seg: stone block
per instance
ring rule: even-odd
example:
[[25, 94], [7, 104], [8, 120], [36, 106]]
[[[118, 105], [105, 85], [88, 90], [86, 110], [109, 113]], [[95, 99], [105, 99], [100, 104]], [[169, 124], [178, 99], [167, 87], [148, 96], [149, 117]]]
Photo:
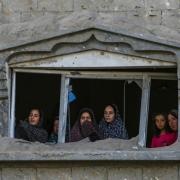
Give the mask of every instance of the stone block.
[[107, 179], [107, 175], [106, 168], [100, 167], [73, 167], [72, 170], [72, 174], [73, 180], [103, 180]]
[[7, 88], [7, 81], [5, 80], [0, 80], [0, 90], [8, 89]]
[[135, 168], [129, 167], [117, 168], [116, 167], [108, 169], [108, 180], [138, 180], [142, 179], [142, 169], [140, 168]]
[[3, 11], [1, 14], [0, 18], [0, 22], [3, 22], [4, 24], [7, 23], [16, 23], [20, 22], [20, 14], [22, 13], [18, 12], [13, 12], [7, 11]]
[[137, 11], [133, 11], [127, 12], [127, 13], [126, 17], [127, 21], [135, 23], [141, 25], [145, 26], [147, 24], [152, 24], [157, 25], [161, 24], [161, 11], [149, 11], [139, 10]]
[[22, 12], [20, 16], [20, 22], [24, 22], [31, 21], [35, 20], [35, 19], [40, 17], [44, 15], [44, 12], [40, 11], [24, 11], [26, 12]]
[[4, 69], [2, 68], [0, 68], [0, 80], [5, 80], [6, 78], [6, 73]]
[[162, 22], [162, 14], [160, 10], [147, 10], [146, 12], [145, 10], [144, 19], [146, 23], [152, 25], [150, 24], [156, 25], [160, 25]]
[[160, 25], [162, 21], [161, 16], [161, 11], [148, 11], [140, 10], [133, 11], [115, 12], [107, 13], [103, 12], [100, 13], [101, 17], [102, 17], [106, 18], [107, 14], [109, 15], [112, 14], [112, 18], [114, 15], [119, 18], [113, 18], [114, 23], [117, 24], [119, 23], [119, 20], [124, 20], [129, 22], [133, 22], [131, 23], [136, 24], [144, 26], [147, 24]]
[[143, 168], [143, 180], [178, 180], [178, 167], [176, 165], [168, 166], [169, 165], [165, 166], [161, 165], [162, 166], [147, 166]]
[[128, 0], [124, 1], [114, 0], [81, 0], [74, 0], [74, 7], [76, 12], [76, 10], [78, 11], [83, 9], [99, 11], [122, 11], [133, 10], [141, 8], [144, 8], [144, 4], [143, 0]]
[[4, 24], [8, 23], [7, 19], [3, 12], [0, 12], [0, 25], [3, 24]]
[[147, 9], [150, 9], [148, 8], [156, 10], [171, 9], [179, 9], [179, 2], [180, 4], [179, 0], [145, 0], [145, 4]]
[[73, 9], [73, 0], [51, 0], [51, 2], [48, 0], [38, 0], [38, 10], [43, 11], [41, 10], [46, 11], [58, 11], [56, 12], [63, 11], [61, 12], [68, 11], [72, 11]]
[[13, 12], [30, 11], [36, 9], [37, 9], [37, 0], [22, 0], [24, 1], [20, 0], [2, 0], [3, 7], [3, 11], [9, 12]]
[[2, 10], [2, 2], [0, 2], [0, 13]]
[[7, 21], [10, 23], [19, 23], [20, 22], [20, 18], [21, 14], [20, 12], [13, 12], [11, 15], [7, 16], [6, 17]]
[[3, 168], [2, 171], [2, 179], [5, 180], [36, 180], [36, 169], [30, 168]]
[[179, 10], [175, 10], [163, 11], [162, 14], [162, 24], [175, 30], [176, 29], [180, 29], [180, 8]]
[[54, 179], [61, 180], [69, 180], [73, 179], [71, 177], [71, 169], [69, 168], [38, 168], [37, 171], [37, 180], [56, 180]]

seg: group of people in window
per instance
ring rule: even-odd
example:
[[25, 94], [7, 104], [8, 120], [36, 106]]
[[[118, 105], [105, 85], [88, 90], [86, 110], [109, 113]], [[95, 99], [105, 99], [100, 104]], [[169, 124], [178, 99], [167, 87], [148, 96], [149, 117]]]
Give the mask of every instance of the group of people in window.
[[153, 124], [154, 134], [152, 138], [150, 147], [153, 148], [159, 147], [168, 146], [172, 144], [176, 141], [177, 137], [178, 127], [178, 115], [177, 110], [171, 110], [167, 115], [163, 113], [159, 113], [154, 116], [153, 120]]
[[[115, 104], [108, 104], [104, 109], [104, 115], [101, 121], [97, 124], [94, 114], [92, 110], [88, 108], [84, 108], [80, 110], [79, 114], [75, 123], [70, 132], [68, 142], [74, 142], [79, 141], [85, 138], [89, 138], [90, 141], [95, 142], [93, 141], [110, 138], [128, 139], [128, 134], [126, 129], [125, 124], [120, 116], [118, 108]], [[49, 142], [57, 143], [58, 137], [59, 117], [55, 117], [53, 124], [53, 128], [52, 132], [49, 136], [46, 130], [42, 126], [43, 121], [41, 113], [39, 109], [32, 109], [29, 114], [27, 121], [21, 121], [18, 125], [15, 130], [15, 137], [21, 139], [34, 142], [37, 141], [42, 143]], [[150, 147], [152, 148], [166, 146], [170, 145], [175, 142], [177, 138], [178, 122], [178, 115], [176, 110], [171, 110], [166, 117], [163, 113], [159, 113], [155, 115], [153, 121], [154, 129], [154, 133], [152, 138]]]
[[[97, 140], [109, 138], [113, 138], [128, 139], [127, 129], [126, 131], [125, 125], [120, 116], [117, 106], [114, 104], [110, 104], [105, 107], [104, 111], [104, 115], [98, 126], [93, 111], [89, 108], [84, 108], [80, 110], [79, 114], [75, 123], [70, 132], [68, 142], [74, 142], [79, 141], [85, 138], [89, 138], [89, 140], [93, 142]], [[35, 141], [37, 141], [43, 143], [48, 142], [52, 142], [56, 143], [58, 139], [58, 132], [59, 122], [58, 117], [55, 118], [53, 124], [53, 130], [49, 137], [47, 132], [42, 126], [43, 121], [41, 113], [39, 109], [32, 109], [29, 114], [28, 118], [29, 119], [24, 121], [20, 121], [15, 130], [15, 137], [21, 139], [34, 142]]]

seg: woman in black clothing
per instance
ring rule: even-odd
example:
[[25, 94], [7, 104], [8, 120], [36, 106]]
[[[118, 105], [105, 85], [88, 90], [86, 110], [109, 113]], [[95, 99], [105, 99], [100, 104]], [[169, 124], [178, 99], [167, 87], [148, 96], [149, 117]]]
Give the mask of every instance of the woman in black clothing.
[[80, 110], [77, 120], [74, 125], [70, 133], [70, 142], [74, 142], [79, 141], [83, 139], [88, 137], [91, 142], [93, 142], [101, 139], [98, 128], [96, 124], [96, 122], [94, 114], [92, 110], [88, 108], [84, 108]]
[[42, 128], [42, 122], [43, 122], [41, 114], [39, 109], [32, 109], [29, 114], [28, 119], [28, 121], [20, 121], [20, 124], [17, 126], [15, 134], [15, 137], [19, 139], [22, 139], [33, 142], [37, 141], [43, 143], [47, 142], [48, 136], [48, 134], [46, 130]]

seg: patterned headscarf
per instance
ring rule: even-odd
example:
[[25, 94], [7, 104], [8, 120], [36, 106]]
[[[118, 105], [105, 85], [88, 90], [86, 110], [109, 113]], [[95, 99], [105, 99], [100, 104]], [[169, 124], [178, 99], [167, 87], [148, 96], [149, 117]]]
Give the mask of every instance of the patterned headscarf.
[[103, 139], [109, 138], [113, 138], [128, 139], [128, 135], [127, 131], [125, 127], [125, 125], [120, 116], [120, 114], [116, 105], [114, 104], [110, 104], [105, 107], [110, 106], [113, 108], [115, 115], [115, 117], [113, 121], [111, 122], [106, 122], [104, 118], [100, 121], [99, 128], [103, 137]]

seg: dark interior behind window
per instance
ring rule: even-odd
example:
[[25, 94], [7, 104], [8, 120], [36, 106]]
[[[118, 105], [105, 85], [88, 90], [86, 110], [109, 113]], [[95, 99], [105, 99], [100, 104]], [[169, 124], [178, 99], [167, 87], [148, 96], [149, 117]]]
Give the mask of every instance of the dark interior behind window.
[[[94, 113], [95, 113], [97, 122], [101, 120], [103, 116], [104, 107], [109, 103], [113, 103], [117, 104], [122, 118], [124, 119], [123, 115], [124, 109], [124, 100], [125, 102], [125, 122], [128, 133], [130, 138], [138, 135], [139, 128], [140, 108], [141, 98], [141, 94], [142, 90], [135, 82], [131, 81], [130, 82], [123, 80], [116, 80], [84, 79], [71, 79], [70, 83], [72, 86], [73, 91], [76, 96], [76, 100], [71, 103], [69, 107], [70, 109], [70, 117], [71, 121], [70, 123], [71, 129], [74, 124], [78, 115], [79, 110], [84, 107], [88, 107], [93, 109]], [[125, 93], [123, 92], [125, 87]]]
[[160, 113], [167, 113], [172, 109], [177, 109], [178, 107], [178, 100], [177, 81], [175, 80], [152, 80], [151, 83], [150, 97], [149, 114], [148, 128], [147, 139], [147, 147], [151, 146], [150, 145], [151, 139], [153, 134], [152, 133], [152, 118], [155, 114]]
[[30, 109], [34, 107], [40, 108], [43, 112], [44, 121], [44, 125], [47, 130], [50, 131], [52, 123], [54, 116], [58, 115], [59, 110], [60, 92], [60, 86], [61, 76], [59, 75], [50, 74], [21, 73], [17, 73], [16, 84], [16, 97], [15, 112], [16, 122], [17, 124], [19, 120], [23, 120], [28, 117], [27, 116]]

